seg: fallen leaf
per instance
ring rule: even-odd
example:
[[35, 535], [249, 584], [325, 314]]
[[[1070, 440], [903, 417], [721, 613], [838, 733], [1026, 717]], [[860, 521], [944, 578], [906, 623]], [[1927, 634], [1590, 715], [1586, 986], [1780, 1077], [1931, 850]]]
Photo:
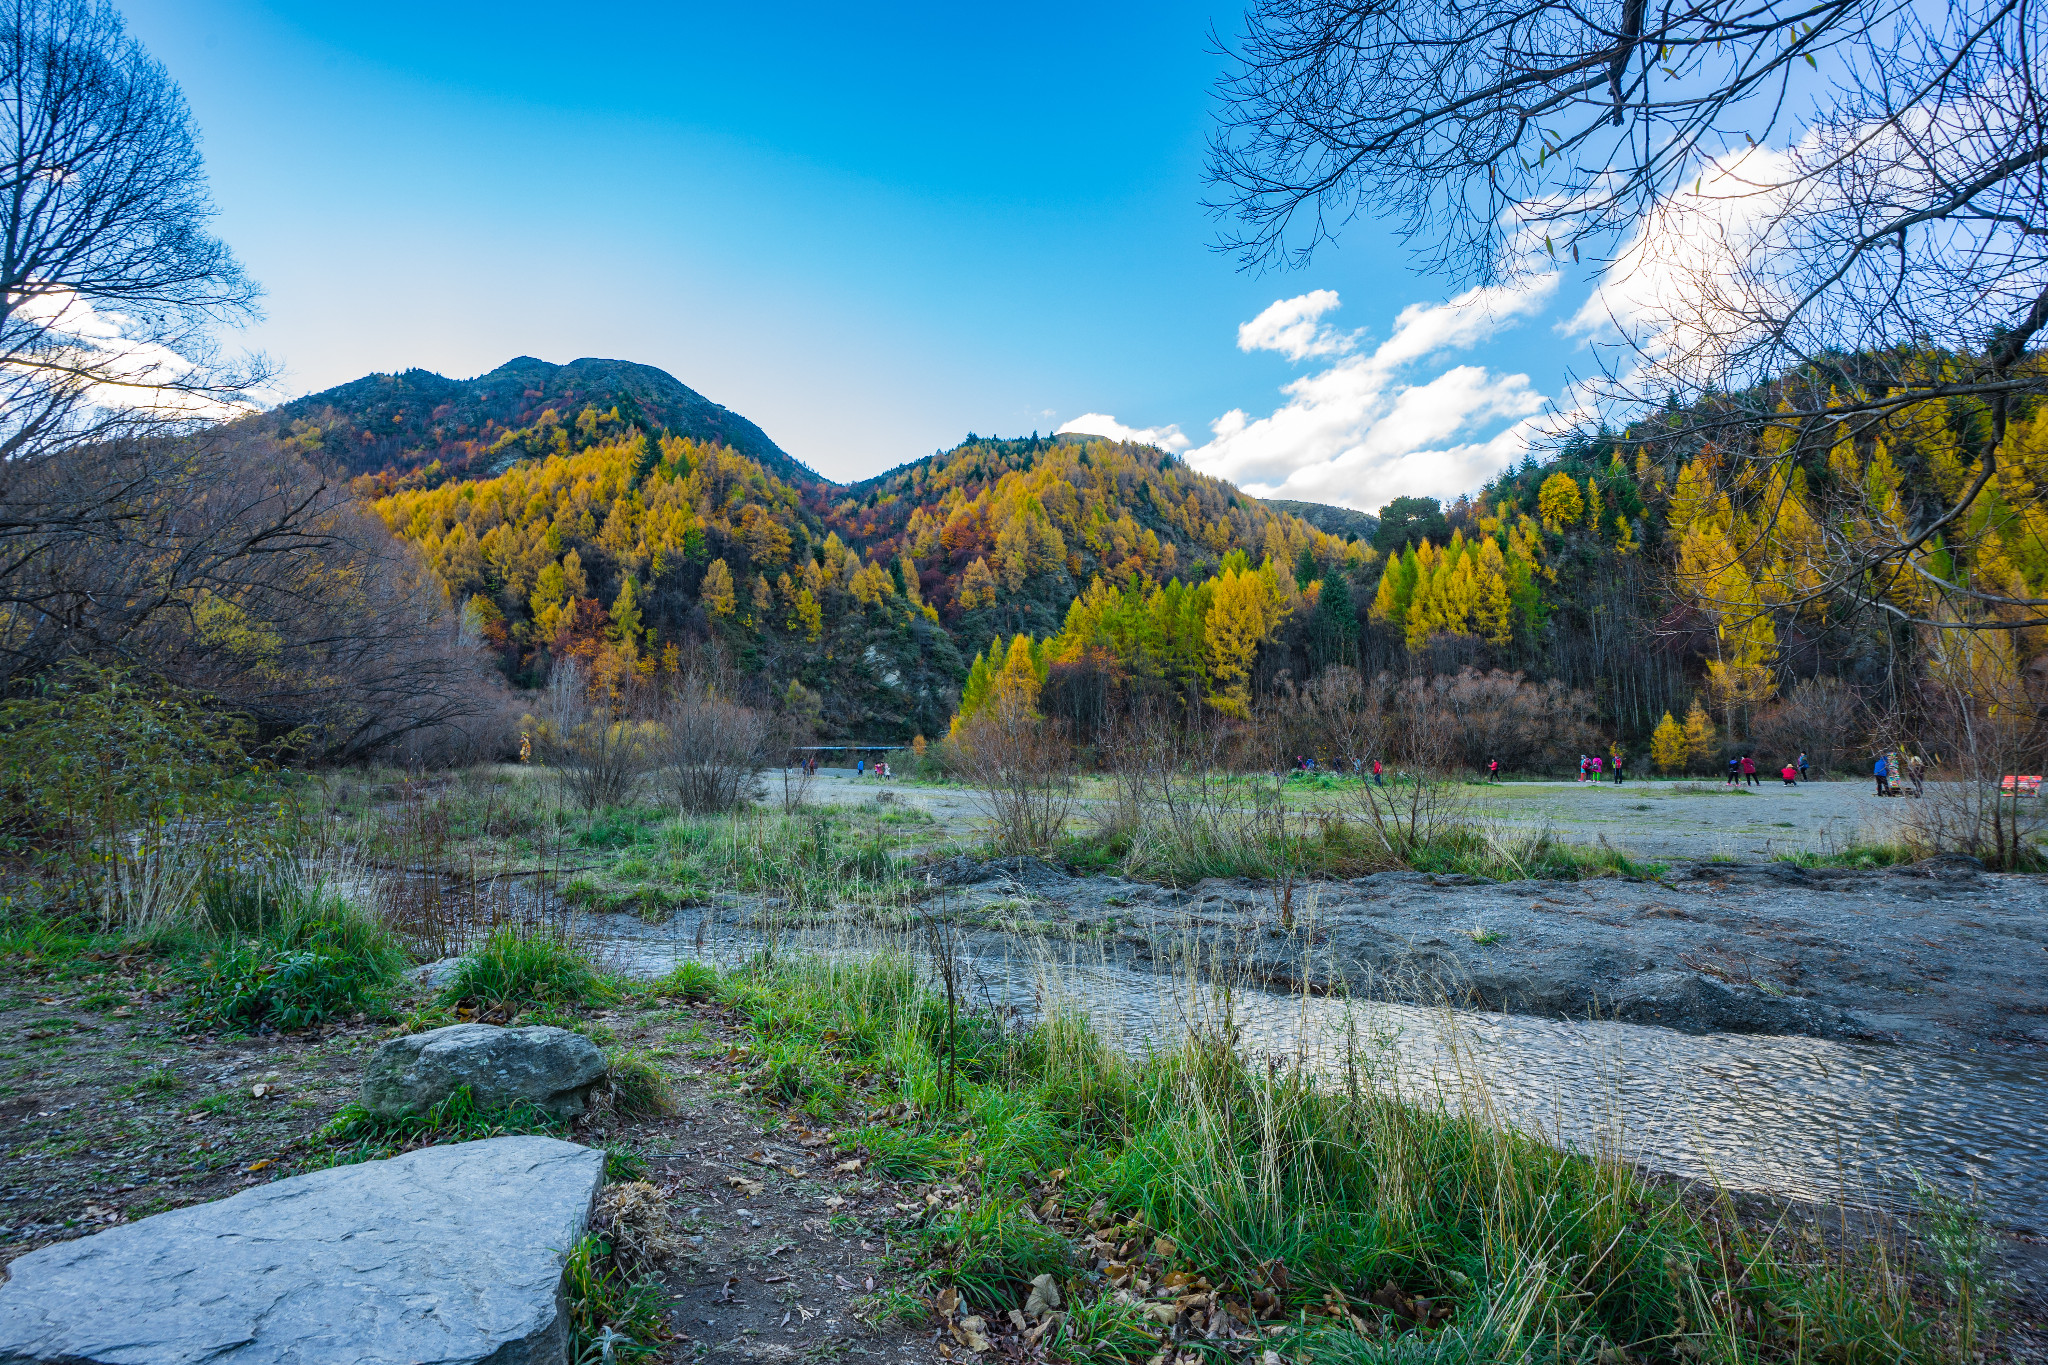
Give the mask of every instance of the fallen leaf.
[[763, 1182], [743, 1178], [738, 1176], [726, 1176], [726, 1183], [731, 1187], [749, 1198], [758, 1197], [764, 1192]]
[[1036, 1319], [1059, 1308], [1062, 1302], [1061, 1295], [1052, 1275], [1043, 1273], [1033, 1279], [1024, 1312], [1029, 1318]]
[[1153, 1253], [1163, 1259], [1169, 1259], [1178, 1254], [1179, 1248], [1177, 1243], [1169, 1237], [1161, 1236], [1154, 1241], [1152, 1249]]
[[[960, 1298], [957, 1288], [949, 1287], [940, 1293], [935, 1302], [935, 1309], [942, 1318], [950, 1318], [959, 1306]], [[853, 1288], [849, 1283], [846, 1288]]]
[[245, 1172], [257, 1172], [265, 1169], [275, 1164], [274, 1159], [264, 1158], [244, 1167]]
[[851, 1174], [859, 1172], [864, 1167], [864, 1161], [860, 1159], [853, 1159], [836, 1164], [832, 1169], [834, 1174]]

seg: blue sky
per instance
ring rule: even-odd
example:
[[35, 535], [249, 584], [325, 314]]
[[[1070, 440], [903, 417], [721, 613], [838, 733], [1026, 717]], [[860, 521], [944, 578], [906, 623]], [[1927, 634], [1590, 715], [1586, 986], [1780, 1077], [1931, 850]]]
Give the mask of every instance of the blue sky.
[[180, 81], [200, 123], [224, 235], [266, 288], [265, 319], [239, 339], [283, 364], [285, 396], [412, 365], [468, 377], [522, 353], [560, 362], [591, 354], [650, 362], [758, 422], [789, 451], [833, 478], [857, 478], [955, 443], [968, 431], [1009, 435], [1079, 425], [1152, 431], [1202, 466], [1264, 491], [1374, 508], [1398, 493], [1464, 491], [1509, 457], [1512, 426], [1561, 389], [1578, 347], [1556, 327], [1584, 297], [1584, 282], [1557, 282], [1475, 309], [1443, 310], [1447, 285], [1411, 273], [1404, 251], [1375, 223], [1361, 222], [1305, 271], [1248, 275], [1208, 247], [1216, 229], [1200, 207], [1202, 148], [1218, 61], [1208, 35], [1239, 23], [1229, 5], [1161, 4], [903, 8], [373, 3], [128, 0], [129, 25]]

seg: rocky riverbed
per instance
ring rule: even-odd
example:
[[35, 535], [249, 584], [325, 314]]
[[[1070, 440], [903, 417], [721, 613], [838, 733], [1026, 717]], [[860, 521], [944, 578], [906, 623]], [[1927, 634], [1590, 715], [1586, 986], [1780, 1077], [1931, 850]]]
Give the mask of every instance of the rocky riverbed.
[[1558, 1018], [1606, 1018], [1696, 1032], [1795, 1034], [1960, 1050], [2034, 1050], [2048, 1044], [2048, 879], [1987, 873], [1966, 859], [1939, 859], [1881, 871], [1811, 870], [1788, 864], [1678, 864], [1665, 880], [1489, 881], [1402, 871], [1283, 887], [1216, 878], [1182, 889], [1101, 876], [1075, 877], [1036, 859], [955, 859], [933, 870], [956, 919], [982, 931], [1070, 939], [1124, 965], [1179, 972], [1193, 951], [1263, 984]]

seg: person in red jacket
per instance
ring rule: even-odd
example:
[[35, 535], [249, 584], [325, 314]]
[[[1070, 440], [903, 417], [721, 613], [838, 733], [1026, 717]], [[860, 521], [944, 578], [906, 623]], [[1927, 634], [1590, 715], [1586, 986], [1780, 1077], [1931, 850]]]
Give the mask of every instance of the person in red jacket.
[[1798, 785], [1798, 770], [1792, 762], [1788, 761], [1781, 770], [1781, 776], [1784, 782], [1788, 787]]
[[1752, 757], [1745, 753], [1740, 757], [1740, 770], [1746, 785], [1755, 786], [1760, 785], [1757, 773], [1757, 767]]

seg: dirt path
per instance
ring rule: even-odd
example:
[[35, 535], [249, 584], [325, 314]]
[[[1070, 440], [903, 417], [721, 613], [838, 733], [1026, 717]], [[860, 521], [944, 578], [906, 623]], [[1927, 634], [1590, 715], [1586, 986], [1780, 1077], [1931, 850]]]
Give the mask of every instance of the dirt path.
[[[137, 963], [79, 980], [17, 980], [0, 1005], [0, 1266], [35, 1247], [295, 1174], [332, 1154], [306, 1140], [355, 1094], [360, 1069], [388, 1029], [360, 1024], [317, 1033], [232, 1039], [182, 1033], [174, 1002], [151, 991]], [[683, 1253], [661, 1276], [674, 1332], [668, 1359], [726, 1358], [756, 1361], [932, 1358], [927, 1331], [906, 1328], [888, 1313], [907, 1298], [906, 1269], [893, 1254], [884, 1221], [919, 1194], [849, 1168], [833, 1134], [764, 1104], [746, 1090], [738, 1024], [721, 1006], [697, 1006], [597, 1013], [583, 1025], [598, 1040], [641, 1049], [656, 1059], [674, 1085], [677, 1112], [635, 1121], [598, 1113], [570, 1136], [615, 1150], [668, 1201]]]

